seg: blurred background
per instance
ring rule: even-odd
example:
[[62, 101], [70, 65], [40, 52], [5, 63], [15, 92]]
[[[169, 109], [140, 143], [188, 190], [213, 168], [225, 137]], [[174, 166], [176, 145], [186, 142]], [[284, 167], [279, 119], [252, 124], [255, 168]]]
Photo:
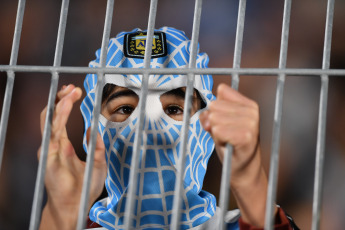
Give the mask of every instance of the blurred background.
[[[37, 151], [41, 142], [39, 119], [40, 113], [47, 103], [51, 75], [46, 73], [16, 73], [15, 81], [3, 161], [0, 174], [0, 229], [28, 229], [37, 169]], [[277, 202], [290, 214], [301, 229], [311, 229], [313, 187], [319, 101], [320, 93], [320, 77], [288, 76], [286, 80], [282, 122], [278, 191]], [[345, 104], [345, 77], [330, 76], [327, 118], [327, 132], [321, 224], [321, 229], [342, 229], [345, 224]], [[284, 1], [280, 0], [247, 1], [243, 49], [241, 66], [247, 68], [277, 68], [279, 63], [279, 53]], [[323, 0], [292, 1], [292, 7], [287, 68], [321, 68], [327, 1]], [[106, 0], [71, 0], [70, 5], [62, 61], [62, 66], [87, 66], [89, 61], [95, 58], [94, 53], [101, 45], [106, 6]], [[18, 61], [19, 65], [40, 65], [48, 66], [53, 64], [61, 1], [29, 0], [26, 4]], [[210, 57], [209, 67], [232, 67], [237, 17], [238, 0], [203, 0], [203, 6], [200, 35], [201, 52], [206, 52]], [[265, 166], [268, 173], [271, 148], [272, 130], [276, 85], [276, 76], [240, 76], [240, 92], [259, 102], [261, 115], [261, 142]], [[131, 30], [137, 27], [146, 29], [150, 0], [116, 0], [111, 33], [114, 37], [118, 32]], [[194, 6], [194, 0], [159, 1], [156, 27], [171, 26], [185, 31], [191, 37]], [[0, 0], [0, 66], [9, 64], [18, 1], [10, 0]], [[345, 1], [337, 0], [335, 7], [331, 60], [331, 68], [345, 69]], [[68, 125], [69, 136], [77, 152], [83, 157], [82, 140], [83, 122], [79, 109], [80, 101], [72, 112]], [[213, 192], [218, 198], [221, 166], [215, 154], [211, 158], [203, 189]], [[60, 74], [59, 86], [70, 83], [82, 87], [84, 74]], [[2, 107], [6, 81], [6, 73], [0, 71], [0, 112]], [[214, 76], [215, 88], [221, 81], [231, 85], [231, 76]], [[231, 207], [236, 208], [235, 199], [231, 199]]]

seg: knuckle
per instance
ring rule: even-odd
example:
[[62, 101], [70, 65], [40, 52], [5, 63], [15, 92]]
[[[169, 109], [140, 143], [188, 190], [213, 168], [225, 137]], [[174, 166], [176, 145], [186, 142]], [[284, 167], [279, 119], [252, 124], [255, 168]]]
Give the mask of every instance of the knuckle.
[[41, 146], [40, 146], [37, 152], [37, 158], [39, 161], [41, 150]]
[[248, 132], [252, 132], [252, 131], [256, 130], [257, 126], [258, 128], [258, 123], [256, 119], [249, 119], [247, 123], [248, 127]]
[[253, 108], [254, 109], [257, 111], [259, 111], [259, 106], [257, 102], [252, 100], [251, 101], [251, 105]]
[[258, 122], [259, 124], [259, 112], [258, 108], [249, 108], [248, 113], [247, 112], [249, 119], [250, 117], [250, 122], [252, 122], [256, 125]]
[[254, 138], [254, 134], [250, 131], [249, 130], [245, 130], [243, 131], [242, 131], [241, 135], [242, 139], [241, 137], [241, 143], [244, 145], [246, 145], [252, 142]]
[[40, 114], [40, 118], [41, 120], [45, 118], [46, 110], [46, 108], [42, 110]]
[[211, 101], [208, 106], [208, 107], [210, 111], [214, 110], [215, 105], [215, 101]]
[[209, 115], [209, 119], [211, 123], [215, 123], [214, 122], [216, 119], [216, 114], [214, 113], [210, 113]]
[[220, 105], [218, 105], [218, 101], [216, 100], [211, 102], [210, 102], [209, 106], [209, 110], [212, 111], [214, 111], [218, 109], [216, 108]]
[[217, 139], [219, 139], [220, 136], [221, 138], [222, 131], [220, 126], [213, 126], [212, 128], [212, 132], [213, 136]]

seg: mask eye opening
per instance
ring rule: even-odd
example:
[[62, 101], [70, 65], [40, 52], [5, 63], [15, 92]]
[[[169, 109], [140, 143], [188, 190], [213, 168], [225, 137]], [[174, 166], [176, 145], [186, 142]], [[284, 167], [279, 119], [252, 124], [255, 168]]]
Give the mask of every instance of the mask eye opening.
[[198, 101], [200, 101], [200, 106], [199, 110], [201, 110], [205, 108], [206, 106], [206, 102], [205, 102], [203, 97], [202, 97], [200, 93], [197, 89], [193, 89], [195, 90]]
[[104, 103], [104, 102], [110, 95], [116, 86], [116, 85], [108, 83], [103, 87], [102, 96], [102, 103]]

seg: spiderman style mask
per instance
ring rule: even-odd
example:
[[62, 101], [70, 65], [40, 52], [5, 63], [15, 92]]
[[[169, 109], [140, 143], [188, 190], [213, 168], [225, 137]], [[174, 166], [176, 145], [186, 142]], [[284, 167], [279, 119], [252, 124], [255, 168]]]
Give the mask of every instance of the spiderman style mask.
[[[174, 120], [164, 112], [160, 98], [165, 93], [178, 88], [186, 87], [186, 76], [180, 75], [151, 75], [149, 79], [149, 89], [147, 99], [141, 150], [138, 172], [138, 184], [136, 194], [136, 203], [133, 215], [133, 227], [137, 229], [169, 229], [172, 213], [173, 198], [176, 175], [176, 166], [180, 153], [182, 122]], [[108, 193], [108, 197], [96, 203], [90, 211], [90, 219], [109, 229], [124, 229], [124, 212], [129, 183], [128, 184], [135, 133], [139, 112], [137, 107], [126, 120], [118, 122], [109, 121], [101, 114], [98, 128], [106, 147], [107, 173], [105, 184]], [[199, 120], [200, 110], [192, 116], [189, 128], [183, 191], [183, 205], [181, 229], [187, 229], [202, 224], [214, 215], [216, 208], [216, 201], [213, 195], [201, 189], [206, 171], [208, 161], [214, 148], [214, 143], [210, 135], [202, 127]], [[151, 68], [183, 68], [188, 66], [190, 42], [183, 32], [172, 28], [164, 27], [155, 31], [152, 50]], [[109, 41], [106, 67], [122, 68], [143, 68], [143, 49], [146, 39], [146, 32], [136, 29], [128, 33], [124, 31]], [[94, 103], [97, 74], [87, 74], [84, 84], [87, 94], [81, 105], [81, 109], [85, 123], [85, 131], [91, 126], [91, 119]], [[139, 95], [142, 82], [142, 75], [123, 75], [107, 74], [105, 78], [105, 84], [111, 84], [127, 88]], [[199, 93], [206, 105], [215, 98], [212, 92], [213, 81], [211, 75], [196, 75], [194, 87]], [[207, 68], [208, 56], [203, 53], [197, 55], [197, 68]], [[99, 66], [100, 49], [96, 53], [97, 59], [90, 63], [91, 68]], [[86, 133], [84, 133], [84, 147], [86, 150]]]

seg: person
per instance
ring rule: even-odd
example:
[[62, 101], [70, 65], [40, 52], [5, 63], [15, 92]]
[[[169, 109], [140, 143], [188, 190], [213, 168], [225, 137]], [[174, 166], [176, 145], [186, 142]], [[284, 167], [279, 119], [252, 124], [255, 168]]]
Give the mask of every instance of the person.
[[[201, 189], [208, 161], [215, 147], [219, 160], [223, 162], [226, 143], [233, 145], [232, 176], [230, 185], [240, 211], [229, 211], [227, 221], [227, 229], [261, 229], [264, 225], [267, 188], [267, 178], [262, 164], [259, 139], [259, 108], [257, 103], [224, 84], [218, 87], [216, 97], [212, 93], [213, 81], [211, 75], [196, 75], [195, 79], [190, 122], [182, 198], [183, 206], [181, 221], [181, 229], [216, 229], [220, 212], [213, 195]], [[187, 81], [185, 75], [152, 75], [149, 79], [149, 86], [138, 172], [138, 182], [133, 220], [133, 229], [168, 229], [171, 219], [173, 198], [178, 159], [180, 155], [181, 134], [185, 95]], [[111, 229], [123, 229], [124, 225], [125, 205], [129, 184], [129, 177], [135, 132], [139, 113], [139, 94], [142, 82], [142, 75], [105, 74], [102, 100], [89, 202], [89, 223]], [[81, 89], [72, 85], [64, 86], [57, 94], [56, 108], [54, 113], [45, 180], [48, 198], [42, 213], [40, 229], [75, 229], [77, 220], [85, 163], [79, 160], [69, 139], [66, 130], [66, 123], [74, 103], [81, 98], [82, 93]], [[183, 32], [173, 28], [163, 27], [155, 31], [152, 48], [151, 68], [183, 68], [188, 66], [190, 47], [190, 41]], [[144, 68], [143, 58], [145, 52], [146, 32], [135, 28], [132, 32], [121, 32], [109, 42], [106, 66], [118, 68]], [[84, 85], [87, 94], [81, 105], [81, 109], [85, 126], [83, 145], [86, 152], [90, 130], [97, 78], [97, 74], [87, 74]], [[275, 210], [275, 229], [297, 229], [279, 206]], [[198, 53], [197, 58], [197, 68], [207, 68], [209, 59], [205, 53]], [[94, 203], [102, 191], [104, 183], [109, 196]], [[90, 63], [91, 67], [99, 67], [100, 49], [96, 53], [97, 59]], [[41, 130], [44, 125], [45, 109], [41, 115]]]

